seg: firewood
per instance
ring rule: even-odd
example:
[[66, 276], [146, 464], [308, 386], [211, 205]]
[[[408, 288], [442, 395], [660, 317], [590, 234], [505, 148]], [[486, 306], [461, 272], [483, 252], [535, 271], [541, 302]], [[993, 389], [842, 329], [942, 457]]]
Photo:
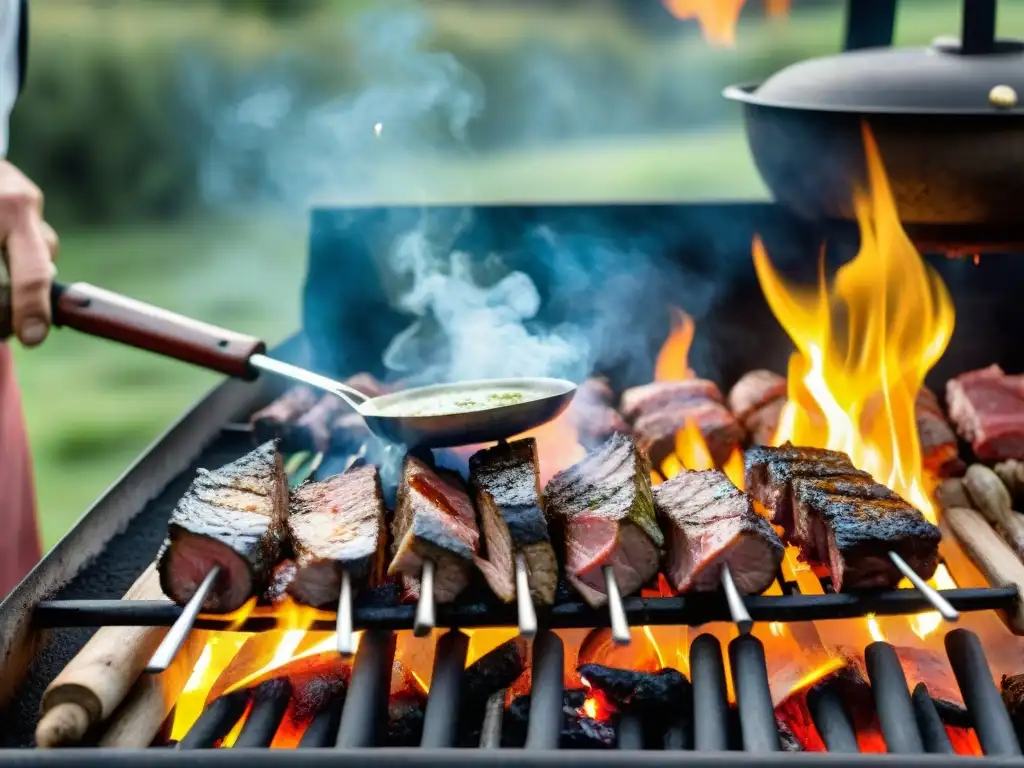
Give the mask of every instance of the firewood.
[[1024, 505], [1024, 462], [1015, 459], [1011, 459], [999, 463], [995, 465], [994, 470], [1006, 487], [1015, 504], [1019, 504]]
[[963, 479], [964, 486], [976, 509], [992, 524], [1020, 559], [1024, 560], [1024, 518], [1013, 511], [1010, 495], [1006, 487], [993, 470], [981, 464], [973, 464], [968, 469]]
[[[118, 627], [102, 627], [47, 688], [42, 699], [42, 717], [36, 729], [35, 739], [37, 746], [44, 748], [74, 745], [80, 743], [90, 729], [108, 720], [125, 699], [168, 630], [164, 627]], [[155, 566], [150, 565], [123, 597], [129, 600], [157, 600], [166, 599], [160, 587], [159, 576]]]
[[1011, 586], [1016, 588], [1018, 595], [1016, 606], [1005, 614], [1006, 623], [1014, 634], [1024, 635], [1024, 565], [978, 511], [960, 507], [949, 507], [944, 510], [943, 518], [953, 532], [965, 551], [992, 586]]

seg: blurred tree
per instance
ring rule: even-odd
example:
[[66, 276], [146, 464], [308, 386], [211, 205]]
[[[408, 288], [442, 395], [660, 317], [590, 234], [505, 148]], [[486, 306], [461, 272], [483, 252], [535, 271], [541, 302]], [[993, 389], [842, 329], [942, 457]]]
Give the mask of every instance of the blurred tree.
[[253, 13], [276, 19], [285, 19], [298, 17], [316, 10], [323, 4], [323, 0], [218, 0], [219, 4], [229, 11]]

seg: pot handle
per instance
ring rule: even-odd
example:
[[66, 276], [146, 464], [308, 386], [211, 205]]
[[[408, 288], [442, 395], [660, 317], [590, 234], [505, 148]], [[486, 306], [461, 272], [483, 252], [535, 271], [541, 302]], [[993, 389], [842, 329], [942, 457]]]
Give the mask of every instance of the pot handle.
[[892, 45], [895, 26], [897, 0], [847, 0], [844, 50], [849, 51], [877, 47], [888, 47]]
[[[249, 363], [250, 356], [265, 351], [265, 343], [254, 337], [243, 335], [185, 317], [86, 283], [61, 284], [54, 282], [51, 298], [53, 325], [68, 327], [93, 336], [103, 338], [179, 360], [234, 377], [252, 379], [258, 373]], [[12, 336], [10, 309], [10, 287], [8, 282], [0, 279], [0, 341]]]

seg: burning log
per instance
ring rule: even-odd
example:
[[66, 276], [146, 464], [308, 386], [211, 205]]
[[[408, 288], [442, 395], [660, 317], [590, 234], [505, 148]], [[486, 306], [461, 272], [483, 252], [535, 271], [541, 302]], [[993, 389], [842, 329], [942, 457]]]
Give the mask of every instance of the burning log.
[[[609, 749], [614, 747], [616, 742], [616, 731], [611, 725], [587, 715], [583, 709], [587, 700], [586, 690], [566, 690], [563, 695], [562, 722], [559, 747], [563, 749]], [[511, 703], [504, 719], [504, 725], [502, 746], [507, 747], [519, 748], [525, 745], [530, 706], [530, 694], [515, 697]]]
[[596, 710], [609, 716], [614, 715], [617, 723], [628, 717], [642, 723], [643, 742], [657, 743], [680, 717], [689, 719], [693, 705], [692, 687], [688, 679], [675, 669], [664, 668], [656, 672], [639, 672], [608, 667], [596, 664], [587, 664], [578, 669], [582, 683], [589, 689], [589, 694], [597, 703]]
[[[68, 746], [80, 743], [90, 729], [101, 723], [108, 721], [125, 699], [167, 632], [165, 627], [104, 627], [99, 630], [47, 688], [42, 699], [42, 716], [35, 733], [36, 745], [42, 748]], [[124, 600], [162, 600], [166, 598], [160, 586], [160, 579], [155, 566], [150, 565], [124, 595]]]
[[1010, 585], [1016, 587], [1019, 598], [1014, 608], [1005, 615], [1005, 621], [1014, 634], [1024, 635], [1024, 564], [988, 523], [983, 515], [974, 509], [962, 507], [945, 507], [943, 519], [959, 541], [965, 551], [991, 585]]
[[622, 414], [631, 425], [638, 445], [650, 458], [654, 465], [658, 466], [675, 451], [676, 436], [690, 420], [700, 432], [716, 465], [722, 466], [734, 450], [742, 444], [744, 436], [743, 428], [726, 406], [718, 387], [711, 381], [693, 378], [677, 381], [659, 381], [628, 389], [623, 393], [620, 405]]
[[978, 510], [1003, 538], [1020, 559], [1024, 560], [1024, 517], [1013, 511], [1011, 498], [1009, 492], [997, 474], [991, 469], [981, 464], [973, 464], [968, 469], [963, 479], [964, 487], [973, 502], [973, 507]]

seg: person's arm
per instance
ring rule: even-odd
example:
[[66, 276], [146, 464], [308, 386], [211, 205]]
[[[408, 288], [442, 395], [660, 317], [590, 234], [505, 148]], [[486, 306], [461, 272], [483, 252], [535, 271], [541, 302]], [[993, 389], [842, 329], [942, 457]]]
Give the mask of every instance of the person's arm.
[[[39, 188], [6, 159], [0, 159], [0, 240], [7, 262], [11, 280], [13, 327], [22, 344], [30, 346], [40, 343], [46, 337], [51, 319], [50, 292], [54, 271], [52, 262], [58, 247], [56, 235], [43, 219], [43, 196]], [[23, 0], [0, 0], [0, 157], [6, 156], [9, 118], [24, 79], [27, 47], [27, 3]]]

